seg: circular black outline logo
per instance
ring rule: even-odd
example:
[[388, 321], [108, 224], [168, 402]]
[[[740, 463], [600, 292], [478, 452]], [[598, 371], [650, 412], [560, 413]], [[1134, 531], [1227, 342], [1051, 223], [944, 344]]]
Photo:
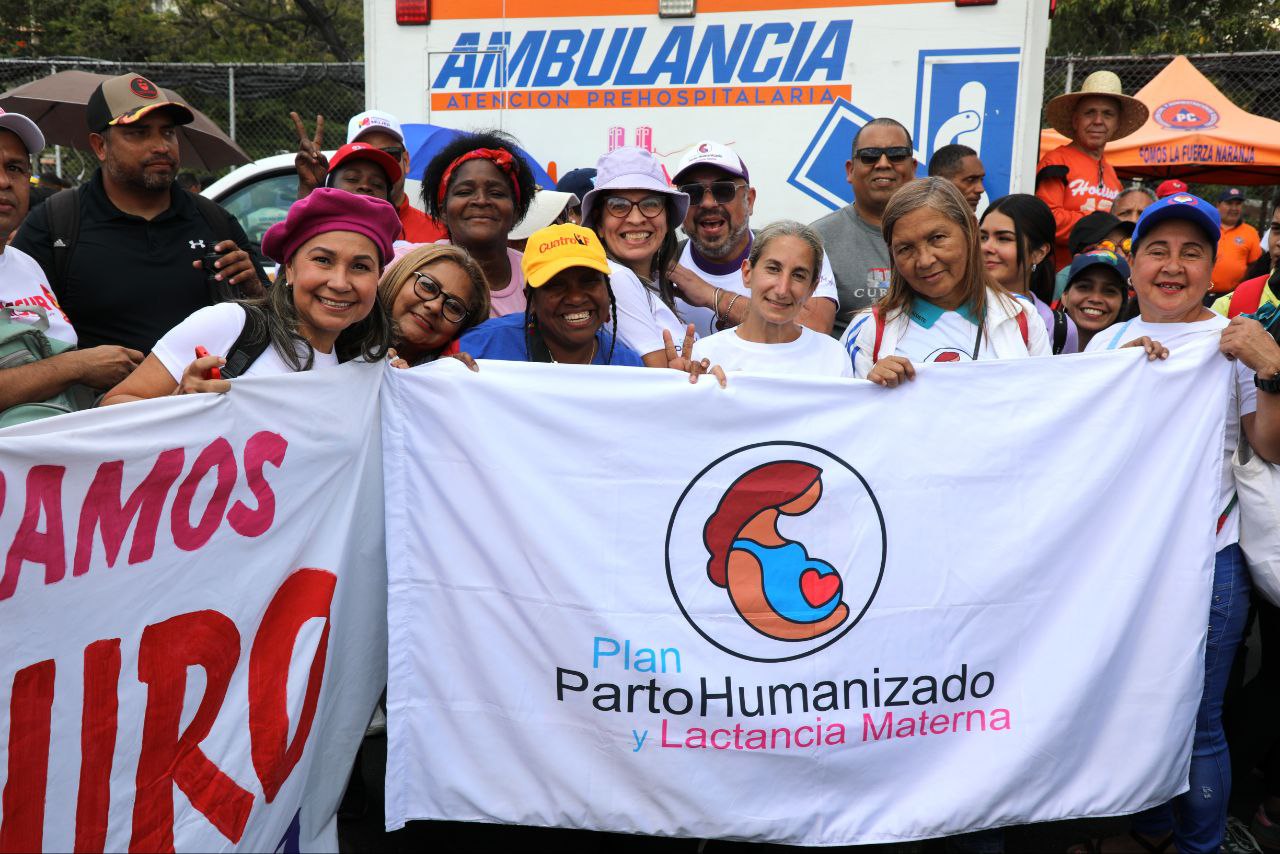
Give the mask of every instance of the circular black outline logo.
[[142, 77], [135, 77], [130, 83], [130, 89], [138, 96], [142, 98], [151, 99], [158, 97], [159, 93], [157, 87], [147, 79]]
[[[709, 643], [722, 651], [741, 659], [764, 663], [778, 663], [796, 660], [826, 649], [841, 639], [862, 619], [875, 599], [882, 581], [887, 560], [887, 530], [882, 509], [870, 485], [857, 469], [841, 458], [823, 448], [803, 442], [781, 440], [754, 443], [739, 447], [717, 458], [698, 472], [681, 493], [670, 516], [664, 546], [664, 560], [669, 587], [674, 601], [687, 622]], [[675, 523], [687, 496], [701, 478], [730, 457], [754, 449], [770, 446], [803, 448], [820, 454], [836, 462], [854, 476], [862, 485], [875, 510], [881, 537], [881, 559], [874, 584], [861, 610], [825, 642], [797, 654], [778, 658], [766, 658], [738, 652], [713, 638], [699, 626], [686, 609], [677, 591], [671, 561], [671, 546]], [[780, 645], [790, 641], [777, 640]]]

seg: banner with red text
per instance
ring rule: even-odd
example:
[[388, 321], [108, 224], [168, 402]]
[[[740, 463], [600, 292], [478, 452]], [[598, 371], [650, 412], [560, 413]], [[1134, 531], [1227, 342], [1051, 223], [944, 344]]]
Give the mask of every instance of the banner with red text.
[[479, 374], [442, 364], [388, 376], [383, 388], [390, 635], [387, 827], [423, 817], [820, 845], [892, 842], [1037, 821], [1134, 812], [1186, 790], [1191, 736], [1201, 688], [1229, 368], [1213, 340], [1153, 364], [1136, 351], [1048, 359], [918, 366], [916, 381], [893, 391], [855, 380], [810, 380], [730, 375], [728, 390], [664, 371], [481, 362]]
[[0, 432], [0, 810], [0, 851], [337, 851], [335, 811], [385, 676], [385, 581], [378, 395], [383, 365], [348, 365], [335, 370], [237, 381], [229, 394], [165, 398], [66, 416]]

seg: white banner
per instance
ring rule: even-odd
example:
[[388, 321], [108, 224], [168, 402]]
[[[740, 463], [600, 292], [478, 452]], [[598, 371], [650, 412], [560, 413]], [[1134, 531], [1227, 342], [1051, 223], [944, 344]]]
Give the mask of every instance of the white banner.
[[360, 741], [385, 677], [385, 593], [378, 397], [383, 366], [352, 365], [312, 374], [237, 381], [231, 394], [170, 398], [66, 416], [0, 433], [0, 765], [0, 851], [337, 850], [335, 813]]
[[919, 368], [916, 382], [893, 391], [858, 382], [731, 377], [728, 391], [654, 370], [483, 363], [478, 375], [443, 365], [391, 375], [383, 386], [390, 636], [388, 829], [415, 818], [443, 818], [826, 845], [898, 841], [1027, 822], [1134, 812], [1185, 790], [1210, 592], [1229, 365], [1208, 343], [1152, 365], [1138, 352]]

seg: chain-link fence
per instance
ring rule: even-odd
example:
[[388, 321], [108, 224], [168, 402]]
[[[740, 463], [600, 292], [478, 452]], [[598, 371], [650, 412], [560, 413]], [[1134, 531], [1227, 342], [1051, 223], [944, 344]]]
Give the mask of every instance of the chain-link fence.
[[[364, 109], [364, 63], [216, 64], [145, 63], [124, 64], [88, 59], [20, 60], [0, 59], [0, 92], [60, 71], [77, 70], [113, 75], [131, 71], [143, 74], [159, 86], [175, 90], [229, 134], [253, 159], [297, 149], [297, 135], [289, 116], [291, 110], [301, 113], [311, 131], [315, 115], [324, 114], [327, 128], [325, 144], [333, 148], [345, 141], [346, 124], [352, 115]], [[43, 157], [74, 183], [86, 177], [98, 164], [91, 153], [62, 147], [48, 150]]]
[[[325, 144], [334, 147], [343, 140], [346, 121], [364, 107], [364, 63], [212, 64], [146, 63], [127, 65], [90, 59], [0, 60], [0, 91], [64, 70], [77, 69], [114, 75], [131, 70], [145, 75], [160, 85], [177, 91], [220, 126], [253, 158], [296, 149], [296, 134], [288, 115], [292, 109], [300, 113], [310, 126], [316, 114], [324, 114], [328, 130]], [[1241, 108], [1280, 121], [1280, 52], [1190, 55], [1192, 63]], [[1173, 56], [1139, 56], [1046, 57], [1044, 100], [1077, 88], [1090, 72], [1106, 68], [1119, 74], [1126, 92], [1136, 92], [1169, 63]], [[45, 159], [59, 157], [62, 174], [79, 181], [97, 165], [91, 154], [64, 148], [46, 153]]]
[[[1280, 52], [1229, 53], [1188, 55], [1193, 65], [1221, 90], [1224, 95], [1246, 111], [1280, 121]], [[1174, 59], [1173, 55], [1132, 56], [1046, 57], [1044, 91], [1045, 100], [1066, 92], [1078, 90], [1085, 77], [1094, 71], [1104, 69], [1113, 71], [1120, 77], [1125, 92], [1132, 95], [1144, 86]]]

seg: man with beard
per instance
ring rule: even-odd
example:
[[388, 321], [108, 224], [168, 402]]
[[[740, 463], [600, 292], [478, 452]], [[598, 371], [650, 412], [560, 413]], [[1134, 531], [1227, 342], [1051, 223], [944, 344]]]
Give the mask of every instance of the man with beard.
[[[683, 322], [695, 324], [700, 338], [739, 324], [746, 316], [750, 296], [742, 278], [742, 262], [748, 258], [754, 237], [749, 222], [756, 198], [745, 163], [730, 147], [713, 141], [705, 141], [691, 147], [678, 164], [672, 183], [691, 198], [683, 226], [688, 238], [670, 278], [678, 290], [677, 311]], [[818, 284], [799, 318], [801, 324], [822, 334], [830, 334], [839, 303], [830, 264], [824, 256]]]
[[[114, 343], [146, 354], [163, 334], [200, 308], [217, 300], [221, 286], [230, 285], [246, 296], [260, 295], [265, 275], [246, 249], [249, 243], [239, 223], [218, 206], [175, 185], [179, 160], [178, 128], [193, 121], [193, 111], [179, 99], [170, 100], [150, 80], [132, 73], [104, 81], [92, 95], [86, 109], [90, 143], [102, 167], [79, 189], [64, 191], [30, 213], [12, 244], [35, 259], [47, 275], [57, 300], [77, 333], [82, 348]], [[207, 281], [201, 259], [217, 252], [217, 288]]]

